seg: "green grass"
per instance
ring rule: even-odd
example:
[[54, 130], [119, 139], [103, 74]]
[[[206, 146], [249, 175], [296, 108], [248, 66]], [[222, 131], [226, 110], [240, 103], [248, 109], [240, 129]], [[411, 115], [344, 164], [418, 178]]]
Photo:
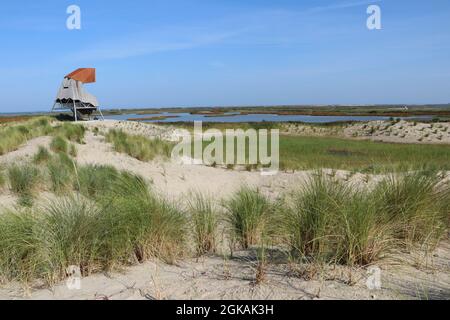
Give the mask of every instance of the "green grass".
[[55, 120], [48, 117], [39, 117], [37, 118], [16, 123], [11, 123], [0, 126], [0, 155], [16, 150], [30, 139], [47, 135], [55, 135], [73, 142], [79, 143], [83, 143], [83, 141], [86, 129], [82, 125], [78, 125], [70, 123], [65, 123], [52, 127], [51, 123]]
[[70, 191], [75, 180], [75, 167], [76, 165], [70, 157], [63, 153], [59, 153], [51, 158], [47, 165], [47, 170], [49, 178], [50, 186], [51, 191], [57, 194], [62, 194], [68, 191]]
[[34, 156], [33, 158], [33, 162], [36, 164], [41, 164], [46, 163], [51, 159], [51, 155], [47, 148], [43, 147], [44, 146], [39, 146], [38, 151]]
[[374, 189], [362, 188], [350, 188], [344, 183], [318, 173], [313, 178], [284, 203], [279, 206], [285, 224], [284, 235], [294, 257], [308, 261], [345, 264], [350, 265], [366, 265], [399, 248], [420, 246], [432, 251], [448, 229], [450, 189], [439, 184], [435, 175], [425, 173], [403, 174], [391, 177], [379, 183]]
[[78, 167], [77, 172], [77, 178], [74, 182], [74, 188], [86, 197], [93, 199], [97, 199], [106, 195], [110, 195], [113, 188], [114, 184], [119, 177], [119, 173], [114, 167], [110, 166], [87, 165]]
[[267, 198], [263, 195], [258, 190], [247, 187], [242, 187], [239, 191], [234, 194], [230, 199], [225, 202], [225, 206], [227, 210], [227, 219], [231, 229], [232, 238], [238, 241], [242, 246], [245, 249], [260, 242], [261, 238], [269, 224], [271, 212], [271, 205]]
[[73, 144], [71, 143], [69, 147], [68, 153], [70, 156], [75, 158], [78, 154], [78, 152], [77, 147]]
[[[196, 256], [215, 252], [217, 245], [218, 212], [211, 199], [199, 194], [191, 196], [187, 214], [175, 203], [167, 201], [154, 193], [142, 177], [105, 166], [77, 166], [66, 154], [57, 154], [49, 162], [63, 165], [57, 177], [71, 170], [71, 177], [62, 180], [65, 184], [57, 190], [66, 196], [32, 209], [8, 210], [0, 213], [0, 281], [16, 280], [27, 283], [35, 279], [43, 279], [50, 285], [65, 278], [65, 269], [71, 265], [79, 266], [84, 276], [103, 270], [115, 270], [154, 258], [173, 264], [191, 252], [185, 240], [194, 238]], [[445, 235], [449, 227], [450, 197], [449, 186], [441, 182], [441, 177], [429, 172], [421, 172], [392, 175], [370, 188], [352, 188], [347, 184], [318, 172], [295, 192], [272, 202], [256, 189], [244, 187], [224, 202], [231, 240], [237, 240], [245, 249], [256, 246], [259, 258], [255, 276], [257, 282], [264, 282], [267, 262], [266, 249], [271, 244], [290, 251], [294, 261], [364, 266], [375, 262], [392, 252], [419, 246], [427, 252], [431, 252]], [[31, 189], [37, 176], [35, 167], [28, 165], [22, 167], [12, 167], [7, 171], [17, 184], [13, 188], [17, 194], [33, 194]], [[70, 192], [74, 185], [78, 193]]]
[[196, 248], [197, 255], [200, 256], [209, 253], [216, 253], [217, 239], [218, 218], [217, 209], [214, 204], [212, 199], [205, 196], [199, 193], [192, 195], [190, 202], [189, 203], [189, 210]]
[[300, 137], [280, 136], [280, 168], [285, 169], [295, 169], [299, 170], [327, 168], [374, 173], [415, 170], [433, 169], [450, 170], [450, 146], [438, 145], [395, 144], [367, 141], [358, 141], [345, 139], [312, 137]]
[[6, 183], [6, 178], [4, 174], [3, 170], [0, 166], [0, 190]]
[[11, 166], [8, 170], [8, 177], [10, 186], [10, 190], [19, 197], [19, 204], [26, 206], [31, 206], [33, 202], [33, 198], [38, 184], [39, 183], [40, 173], [38, 169], [34, 166], [27, 164], [21, 165], [15, 165]]
[[434, 245], [438, 242], [445, 233], [450, 213], [450, 193], [448, 185], [441, 185], [439, 176], [434, 173], [428, 173], [414, 172], [401, 175], [392, 175], [380, 183], [374, 192], [376, 198], [379, 202], [380, 211], [384, 213], [388, 222], [396, 226], [396, 237], [409, 243], [420, 243]]
[[26, 121], [19, 124], [9, 124], [5, 126], [0, 126], [0, 155], [2, 155], [15, 150], [28, 141], [28, 140], [39, 136], [51, 134], [53, 130], [50, 124], [51, 119], [46, 117], [45, 117], [35, 119]]
[[37, 250], [39, 246], [36, 236], [35, 227], [38, 225], [35, 217], [28, 208], [26, 211], [7, 211], [0, 214], [0, 280], [2, 282], [13, 280], [17, 280], [26, 284], [35, 277], [40, 259], [37, 255]]
[[70, 141], [82, 144], [84, 143], [84, 138], [86, 130], [84, 126], [82, 125], [70, 123], [63, 123], [63, 124], [56, 127], [55, 128], [55, 134], [60, 135]]
[[94, 202], [76, 194], [50, 201], [39, 208], [17, 211], [4, 211], [0, 215], [0, 280], [5, 281], [16, 280], [27, 283], [35, 279], [43, 279], [50, 285], [65, 278], [65, 269], [72, 265], [80, 267], [83, 276], [99, 271], [117, 269], [144, 261], [152, 257], [158, 258], [169, 263], [173, 263], [186, 254], [187, 249], [185, 243], [187, 218], [175, 205], [155, 195], [141, 177], [122, 172], [115, 180], [109, 194]]
[[172, 143], [164, 141], [158, 138], [153, 139], [149, 139], [142, 136], [129, 135], [119, 130], [110, 130], [106, 137], [108, 142], [112, 143], [115, 151], [127, 154], [141, 161], [150, 161], [158, 157], [166, 158], [170, 157], [170, 155], [173, 145]]
[[[374, 174], [415, 170], [450, 170], [450, 145], [404, 144], [399, 144], [328, 137], [311, 137], [280, 135], [280, 142], [279, 149], [281, 170], [311, 170], [327, 168]], [[246, 163], [248, 163], [248, 141], [247, 139], [245, 154]], [[247, 164], [248, 170], [261, 166], [258, 157], [258, 164], [252, 168]], [[203, 151], [211, 143], [203, 141]], [[235, 138], [235, 159], [237, 152]], [[269, 140], [268, 151], [271, 148]], [[192, 142], [192, 157], [194, 143]], [[224, 155], [226, 146], [224, 142]]]
[[60, 136], [57, 136], [53, 138], [50, 145], [51, 150], [56, 153], [62, 153], [67, 154], [68, 152], [69, 145], [67, 141], [64, 137]]
[[98, 215], [98, 209], [92, 204], [78, 197], [72, 197], [56, 200], [48, 204], [38, 218], [39, 225], [36, 229], [39, 240], [39, 252], [41, 268], [39, 277], [46, 279], [48, 283], [53, 283], [65, 277], [65, 272], [66, 268], [73, 265], [80, 267], [82, 275], [86, 276], [95, 271], [101, 270], [101, 265], [97, 264], [98, 259], [100, 243], [98, 232], [99, 232], [97, 219]]

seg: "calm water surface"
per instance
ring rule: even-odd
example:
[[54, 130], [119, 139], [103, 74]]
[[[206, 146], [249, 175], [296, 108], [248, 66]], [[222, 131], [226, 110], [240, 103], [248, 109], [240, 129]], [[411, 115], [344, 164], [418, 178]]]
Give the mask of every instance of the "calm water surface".
[[[266, 114], [249, 114], [241, 115], [237, 113], [229, 113], [219, 116], [209, 117], [201, 114], [179, 113], [160, 113], [158, 114], [131, 114], [109, 115], [105, 116], [106, 119], [124, 120], [131, 119], [142, 119], [143, 122], [191, 122], [195, 121], [228, 123], [251, 122], [288, 122], [323, 123], [328, 123], [346, 121], [366, 121], [387, 120], [391, 117], [375, 116], [321, 116], [299, 115], [288, 115]], [[432, 118], [431, 116], [414, 116], [416, 117], [402, 118], [405, 119], [409, 119], [428, 120]], [[156, 117], [160, 117], [162, 116], [169, 116], [170, 118], [159, 120], [149, 120], [144, 118]]]

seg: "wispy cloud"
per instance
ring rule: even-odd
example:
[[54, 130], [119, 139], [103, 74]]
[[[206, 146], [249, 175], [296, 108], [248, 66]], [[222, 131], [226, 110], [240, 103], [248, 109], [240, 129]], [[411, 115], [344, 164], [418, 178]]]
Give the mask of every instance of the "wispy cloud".
[[90, 48], [74, 53], [70, 58], [78, 60], [95, 60], [118, 59], [122, 59], [158, 53], [191, 49], [215, 44], [236, 36], [245, 30], [238, 30], [222, 32], [194, 31], [187, 32], [185, 28], [177, 28], [170, 31], [162, 30], [160, 36], [154, 32], [135, 34], [120, 38], [116, 38], [96, 45]]
[[[123, 59], [159, 53], [186, 50], [220, 44], [226, 42], [238, 44], [257, 45], [278, 45], [295, 44], [308, 38], [317, 37], [322, 30], [323, 34], [340, 32], [336, 26], [331, 29], [324, 26], [318, 27], [321, 18], [316, 15], [320, 13], [378, 3], [383, 0], [362, 0], [334, 3], [323, 6], [314, 6], [300, 10], [288, 10], [282, 9], [260, 10], [256, 12], [246, 12], [237, 15], [224, 17], [218, 20], [201, 22], [195, 26], [179, 26], [150, 30], [133, 34], [127, 34], [98, 43], [69, 55], [70, 59], [91, 61], [100, 60]], [[308, 35], [303, 34], [300, 25], [313, 22], [314, 28], [309, 28]], [[310, 17], [309, 21], [304, 17]]]

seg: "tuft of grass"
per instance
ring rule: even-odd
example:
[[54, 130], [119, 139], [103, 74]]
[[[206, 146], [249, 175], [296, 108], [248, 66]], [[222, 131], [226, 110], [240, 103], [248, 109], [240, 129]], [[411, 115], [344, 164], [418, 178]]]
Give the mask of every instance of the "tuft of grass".
[[83, 125], [70, 123], [63, 123], [62, 125], [56, 128], [56, 131], [58, 135], [60, 135], [70, 141], [82, 144], [84, 143], [84, 138], [86, 130], [86, 129]]
[[268, 261], [265, 242], [263, 239], [261, 246], [257, 248], [257, 251], [256, 255], [257, 257], [257, 261], [255, 269], [255, 285], [259, 285], [267, 281], [267, 269]]
[[50, 190], [57, 194], [61, 194], [70, 190], [74, 180], [75, 174], [75, 164], [73, 160], [67, 155], [63, 153], [59, 153], [50, 160], [47, 165], [47, 169], [49, 177], [50, 183]]
[[218, 222], [217, 214], [217, 210], [211, 198], [209, 198], [199, 193], [195, 193], [189, 202], [189, 210], [194, 236], [196, 247], [196, 254], [199, 256], [209, 253], [216, 253], [216, 242]]
[[42, 268], [39, 276], [47, 280], [48, 283], [54, 283], [65, 277], [66, 268], [73, 265], [79, 267], [83, 275], [88, 275], [95, 271], [101, 270], [101, 266], [98, 261], [100, 242], [99, 228], [97, 218], [99, 214], [99, 209], [91, 203], [79, 197], [72, 196], [67, 198], [56, 200], [50, 203], [42, 209], [42, 213], [39, 218], [39, 250]]
[[93, 272], [113, 269], [141, 262], [153, 256], [172, 264], [186, 253], [185, 237], [186, 231], [186, 217], [176, 206], [157, 196], [151, 191], [141, 177], [123, 173], [114, 181], [111, 193], [103, 199], [96, 202], [76, 195], [72, 195], [52, 201], [35, 211], [9, 211], [0, 213], [0, 255], [0, 280], [16, 280], [26, 283], [35, 279], [43, 279], [50, 285], [64, 279], [66, 268], [70, 266], [78, 266], [84, 276]]
[[433, 248], [444, 235], [448, 227], [449, 211], [449, 188], [440, 184], [436, 174], [432, 172], [416, 172], [405, 174], [394, 175], [381, 182], [373, 189], [348, 187], [344, 182], [334, 180], [319, 173], [314, 176], [296, 193], [280, 206], [284, 224], [284, 234], [294, 256], [307, 261], [344, 264], [349, 265], [367, 265], [377, 260], [384, 255], [405, 245], [421, 245], [428, 250]]
[[70, 156], [75, 158], [77, 156], [78, 152], [76, 146], [74, 144], [70, 144], [69, 150], [68, 152]]
[[408, 243], [427, 243], [433, 246], [440, 240], [445, 233], [447, 228], [446, 220], [448, 220], [450, 210], [448, 206], [450, 194], [448, 187], [440, 184], [440, 180], [436, 172], [431, 171], [429, 172], [413, 172], [400, 175], [396, 174], [391, 175], [379, 184], [374, 192], [380, 208], [385, 215], [386, 222], [396, 226], [396, 238], [406, 241]]
[[33, 158], [33, 162], [36, 164], [39, 164], [46, 163], [51, 159], [51, 155], [47, 148], [43, 147], [44, 146], [39, 146], [38, 151], [34, 156]]
[[293, 196], [290, 203], [281, 206], [286, 224], [286, 231], [289, 237], [288, 242], [293, 253], [297, 256], [305, 258], [328, 259], [335, 251], [332, 245], [333, 241], [336, 236], [331, 228], [335, 225], [335, 220], [339, 210], [339, 203], [348, 195], [348, 191], [344, 184], [340, 183], [334, 183], [320, 172], [318, 172], [311, 177]]
[[87, 165], [85, 166], [78, 167], [77, 172], [77, 178], [74, 182], [74, 189], [78, 191], [86, 197], [93, 199], [98, 199], [99, 197], [103, 197], [110, 194], [114, 183], [118, 179], [119, 175], [118, 171], [112, 166]]
[[4, 127], [0, 127], [0, 155], [2, 155], [15, 150], [30, 139], [40, 136], [51, 134], [53, 132], [53, 128], [50, 124], [50, 119], [45, 117], [41, 117], [33, 120], [22, 122], [18, 125], [11, 124]]
[[25, 206], [32, 206], [34, 194], [39, 181], [40, 174], [38, 169], [32, 165], [26, 164], [21, 165], [17, 165], [11, 166], [8, 170], [8, 175], [10, 187], [11, 192], [19, 196], [19, 204]]
[[348, 265], [367, 265], [377, 260], [395, 246], [395, 241], [393, 235], [394, 230], [392, 225], [384, 223], [382, 213], [368, 194], [366, 190], [361, 190], [355, 192], [351, 191], [346, 201], [339, 205], [335, 225], [332, 229], [336, 237], [334, 245], [330, 246], [335, 248], [335, 254], [331, 259], [338, 263]]
[[68, 150], [68, 143], [66, 139], [64, 137], [60, 136], [57, 136], [53, 138], [50, 145], [51, 150], [56, 153], [63, 153], [67, 154]]
[[36, 275], [39, 263], [37, 252], [39, 245], [36, 237], [35, 228], [37, 224], [36, 218], [28, 208], [26, 211], [8, 211], [0, 213], [0, 257], [0, 282], [6, 281], [17, 280], [25, 284], [32, 280]]
[[0, 168], [0, 190], [6, 183], [6, 178], [3, 171], [1, 167]]
[[186, 217], [177, 207], [165, 200], [160, 198], [153, 193], [141, 177], [130, 174], [122, 174], [114, 184], [111, 196], [107, 197], [105, 203], [108, 210], [104, 210], [100, 220], [105, 229], [104, 250], [107, 254], [108, 264], [125, 264], [131, 261], [141, 262], [151, 257], [156, 257], [168, 263], [172, 263], [185, 254]]
[[255, 245], [260, 241], [263, 233], [267, 227], [271, 212], [271, 205], [267, 198], [263, 195], [258, 190], [247, 187], [242, 187], [239, 191], [234, 194], [231, 199], [225, 202], [225, 206], [227, 210], [227, 219], [231, 228], [232, 237], [241, 243], [242, 247], [246, 249], [250, 246]]
[[107, 141], [113, 144], [115, 151], [128, 154], [130, 156], [142, 161], [150, 161], [158, 157], [166, 158], [170, 157], [171, 152], [173, 145], [172, 143], [159, 139], [160, 138], [151, 139], [141, 136], [129, 135], [120, 130], [110, 130], [106, 137]]

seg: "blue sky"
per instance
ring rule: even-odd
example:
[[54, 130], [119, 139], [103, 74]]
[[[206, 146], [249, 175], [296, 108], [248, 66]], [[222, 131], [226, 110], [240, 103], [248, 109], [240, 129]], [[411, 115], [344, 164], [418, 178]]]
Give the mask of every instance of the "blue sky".
[[[309, 104], [450, 103], [450, 0], [386, 0], [382, 1], [348, 0], [178, 0], [152, 1], [144, 0], [122, 1], [79, 0], [65, 1], [2, 1], [0, 13], [0, 72], [0, 112], [49, 110], [64, 75], [79, 67], [97, 67], [97, 83], [88, 85], [88, 90], [96, 95], [104, 108], [136, 107]], [[380, 5], [382, 12], [382, 30], [371, 31], [366, 28], [367, 8], [371, 4]], [[74, 3], [81, 8], [82, 29], [69, 31], [66, 27], [66, 8]]]

